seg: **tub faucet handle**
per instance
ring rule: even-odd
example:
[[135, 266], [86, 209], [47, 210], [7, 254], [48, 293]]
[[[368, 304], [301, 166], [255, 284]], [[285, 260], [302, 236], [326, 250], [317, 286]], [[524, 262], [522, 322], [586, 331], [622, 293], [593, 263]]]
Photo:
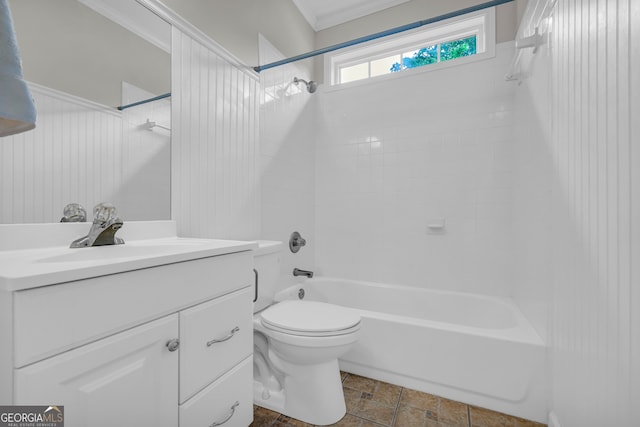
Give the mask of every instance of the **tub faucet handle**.
[[289, 247], [292, 253], [297, 253], [301, 248], [302, 247], [306, 245], [306, 240], [301, 236], [299, 232], [295, 231], [291, 234], [289, 242]]

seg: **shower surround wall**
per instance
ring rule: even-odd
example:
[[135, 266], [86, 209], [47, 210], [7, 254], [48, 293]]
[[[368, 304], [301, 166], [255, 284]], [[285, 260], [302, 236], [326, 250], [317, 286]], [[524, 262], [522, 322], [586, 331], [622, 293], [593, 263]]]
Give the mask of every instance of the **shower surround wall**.
[[[316, 210], [317, 270], [325, 275], [353, 279], [497, 295], [509, 296], [513, 288], [512, 214], [514, 121], [513, 116], [514, 83], [504, 82], [503, 76], [513, 55], [513, 42], [497, 45], [496, 58], [434, 71], [411, 70], [403, 77], [334, 90], [325, 88], [319, 97], [316, 154]], [[430, 230], [428, 225], [443, 220], [445, 225], [444, 231]]]
[[[260, 72], [261, 93], [260, 112], [260, 179], [262, 199], [261, 239], [287, 241], [294, 230], [300, 232], [309, 244], [293, 255], [287, 248], [283, 253], [281, 270], [284, 275], [280, 284], [282, 288], [289, 286], [299, 279], [293, 277], [291, 273], [294, 267], [310, 270], [314, 270], [316, 240], [315, 233], [315, 109], [317, 94], [309, 94], [301, 83], [298, 87], [293, 82], [294, 77], [310, 80], [308, 61], [287, 65]], [[260, 63], [263, 64], [283, 59], [284, 55], [264, 37], [259, 37]]]

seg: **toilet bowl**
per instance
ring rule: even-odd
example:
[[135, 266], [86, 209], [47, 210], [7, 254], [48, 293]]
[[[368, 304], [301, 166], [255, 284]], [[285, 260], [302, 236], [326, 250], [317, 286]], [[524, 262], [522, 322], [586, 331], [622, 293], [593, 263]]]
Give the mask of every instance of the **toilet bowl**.
[[268, 271], [274, 272], [273, 263], [278, 264], [281, 246], [271, 242], [262, 242], [255, 258], [260, 279], [257, 305], [260, 309], [254, 313], [254, 403], [311, 424], [326, 425], [339, 421], [345, 414], [346, 410], [338, 363], [338, 358], [349, 350], [357, 340], [360, 328], [360, 316], [354, 311], [331, 304], [299, 300], [287, 300], [265, 306], [264, 301], [260, 301], [262, 291], [273, 298], [270, 285], [264, 283], [267, 278], [260, 270], [261, 265]]

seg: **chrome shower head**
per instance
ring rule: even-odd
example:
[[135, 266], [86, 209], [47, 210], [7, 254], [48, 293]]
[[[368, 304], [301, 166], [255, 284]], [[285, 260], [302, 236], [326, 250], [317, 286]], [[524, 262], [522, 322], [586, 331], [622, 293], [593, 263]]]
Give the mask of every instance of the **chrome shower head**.
[[301, 82], [305, 84], [307, 89], [309, 93], [313, 93], [316, 91], [317, 87], [317, 83], [314, 81], [305, 81], [305, 80], [294, 77], [293, 81], [296, 85]]

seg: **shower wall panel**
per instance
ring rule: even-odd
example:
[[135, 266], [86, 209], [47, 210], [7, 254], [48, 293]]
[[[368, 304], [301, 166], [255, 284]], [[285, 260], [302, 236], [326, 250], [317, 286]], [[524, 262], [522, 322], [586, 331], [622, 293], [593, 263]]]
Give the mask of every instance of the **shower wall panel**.
[[513, 54], [513, 43], [498, 44], [496, 58], [437, 71], [417, 72], [395, 78], [326, 91], [318, 99], [318, 141], [316, 147], [316, 199], [317, 269], [326, 275], [371, 281], [498, 295], [510, 295], [513, 289], [512, 214], [514, 124], [513, 111], [513, 93], [516, 84], [503, 79]]

